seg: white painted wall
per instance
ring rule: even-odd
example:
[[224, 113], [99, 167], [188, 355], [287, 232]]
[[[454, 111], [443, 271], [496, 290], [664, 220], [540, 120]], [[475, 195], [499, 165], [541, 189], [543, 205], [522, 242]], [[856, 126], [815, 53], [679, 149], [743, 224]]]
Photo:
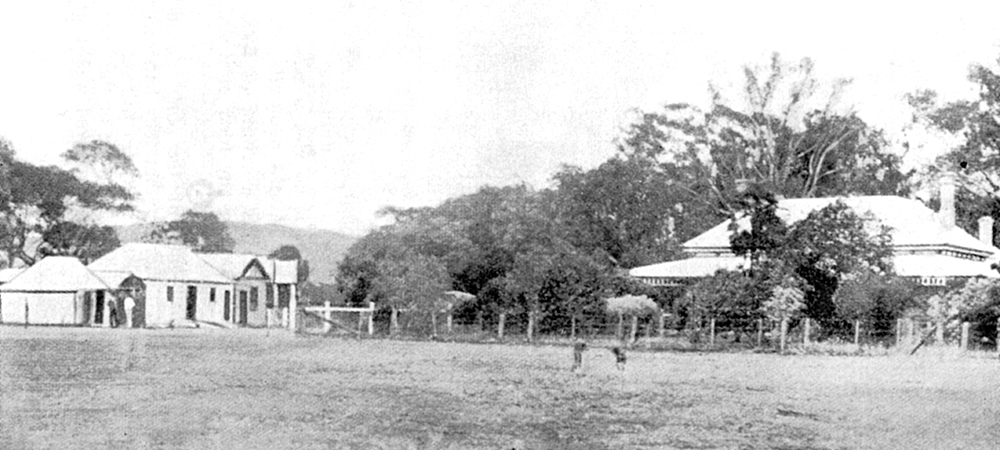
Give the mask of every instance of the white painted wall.
[[[196, 316], [197, 320], [222, 322], [225, 291], [232, 291], [232, 285], [227, 284], [189, 283], [168, 282], [144, 280], [146, 284], [146, 324], [151, 325], [167, 324], [174, 320], [182, 320], [186, 318], [187, 291], [189, 286], [195, 286], [197, 290], [197, 301]], [[173, 302], [167, 300], [167, 286], [173, 287]], [[215, 301], [211, 301], [210, 295], [212, 287], [216, 290]]]
[[0, 304], [0, 314], [4, 323], [14, 323], [23, 324], [25, 320], [25, 305], [28, 305], [29, 312], [28, 323], [33, 324], [60, 325], [69, 325], [82, 324], [82, 320], [76, 320], [81, 317], [84, 306], [82, 298], [75, 293], [37, 293], [3, 292]]

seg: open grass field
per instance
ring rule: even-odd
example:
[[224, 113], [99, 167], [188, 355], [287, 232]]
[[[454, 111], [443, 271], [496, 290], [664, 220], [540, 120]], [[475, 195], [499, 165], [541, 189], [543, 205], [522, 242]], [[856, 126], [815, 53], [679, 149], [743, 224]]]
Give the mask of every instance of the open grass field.
[[673, 449], [1000, 449], [1000, 364], [995, 359], [930, 356], [845, 357], [631, 352], [625, 372], [615, 370], [613, 356], [605, 349], [589, 349], [581, 372], [570, 372], [571, 350], [560, 346], [487, 345], [377, 340], [355, 341], [251, 330], [109, 330], [0, 327], [0, 449], [49, 448], [337, 449], [341, 448], [430, 449]]

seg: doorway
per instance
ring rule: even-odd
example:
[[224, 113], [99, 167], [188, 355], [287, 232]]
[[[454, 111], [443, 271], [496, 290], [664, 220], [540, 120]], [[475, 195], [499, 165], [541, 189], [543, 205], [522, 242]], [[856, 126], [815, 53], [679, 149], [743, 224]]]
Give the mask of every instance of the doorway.
[[94, 319], [93, 323], [99, 325], [103, 325], [104, 323], [105, 291], [97, 291], [95, 294], [95, 308]]
[[197, 311], [197, 286], [188, 286], [187, 289], [186, 317], [189, 320], [195, 320]]
[[239, 323], [242, 325], [247, 325], [248, 321], [248, 300], [247, 291], [239, 291]]

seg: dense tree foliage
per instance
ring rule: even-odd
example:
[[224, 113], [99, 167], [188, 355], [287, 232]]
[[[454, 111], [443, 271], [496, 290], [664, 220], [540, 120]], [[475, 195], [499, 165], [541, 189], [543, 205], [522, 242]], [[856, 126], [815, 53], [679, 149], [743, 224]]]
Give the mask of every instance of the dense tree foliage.
[[[554, 175], [551, 189], [534, 190], [524, 186], [485, 187], [474, 193], [453, 198], [436, 207], [383, 210], [394, 222], [369, 233], [353, 246], [338, 268], [337, 281], [345, 300], [352, 303], [374, 302], [411, 308], [438, 300], [428, 291], [402, 305], [390, 292], [400, 292], [399, 283], [408, 283], [399, 264], [424, 267], [429, 274], [444, 274], [446, 288], [475, 294], [476, 298], [459, 312], [495, 325], [505, 317], [523, 331], [566, 332], [598, 315], [609, 295], [645, 294], [688, 315], [722, 314], [735, 320], [763, 317], [765, 306], [779, 292], [799, 292], [805, 312], [836, 317], [832, 299], [841, 276], [866, 269], [889, 271], [882, 257], [887, 248], [881, 232], [837, 203], [793, 225], [784, 224], [775, 212], [778, 199], [860, 194], [907, 194], [910, 174], [900, 170], [900, 158], [890, 151], [884, 135], [835, 102], [846, 83], [838, 82], [823, 96], [808, 59], [790, 66], [775, 55], [765, 69], [746, 68], [741, 101], [728, 101], [715, 89], [708, 111], [686, 104], [668, 104], [662, 111], [643, 113], [618, 142], [619, 154], [593, 169], [564, 167]], [[744, 274], [721, 273], [690, 288], [653, 288], [625, 280], [624, 269], [681, 257], [679, 244], [705, 231], [708, 225], [749, 213], [751, 228], [733, 231], [732, 249], [754, 261], [752, 270]]]
[[[18, 260], [32, 265], [38, 257], [48, 254], [66, 254], [89, 258], [97, 257], [118, 242], [113, 230], [93, 224], [89, 214], [102, 211], [128, 211], [132, 209], [133, 194], [125, 187], [109, 177], [114, 174], [135, 175], [134, 169], [127, 155], [112, 144], [101, 142], [102, 146], [115, 148], [115, 154], [76, 149], [90, 144], [80, 144], [64, 154], [64, 158], [76, 168], [69, 170], [54, 166], [39, 166], [17, 159], [12, 144], [0, 138], [0, 249], [8, 265]], [[90, 179], [81, 175], [82, 170], [102, 167], [101, 172], [110, 176]]]
[[189, 210], [183, 214], [178, 220], [156, 223], [144, 240], [148, 242], [181, 244], [191, 247], [194, 251], [209, 253], [232, 253], [235, 246], [235, 241], [230, 234], [228, 227], [215, 213]]
[[886, 149], [887, 143], [881, 131], [873, 128], [852, 113], [838, 111], [836, 100], [846, 83], [837, 81], [828, 96], [820, 96], [819, 84], [812, 74], [812, 62], [806, 59], [795, 65], [787, 65], [775, 54], [765, 69], [744, 68], [743, 102], [727, 101], [715, 90], [710, 108], [706, 111], [689, 104], [667, 104], [661, 112], [647, 112], [629, 129], [621, 147], [623, 153], [653, 158], [678, 189], [686, 193], [682, 203], [700, 219], [731, 216], [739, 210], [738, 201], [745, 185], [759, 185], [768, 191], [789, 198], [847, 195], [906, 194], [908, 174], [900, 170], [900, 158]]

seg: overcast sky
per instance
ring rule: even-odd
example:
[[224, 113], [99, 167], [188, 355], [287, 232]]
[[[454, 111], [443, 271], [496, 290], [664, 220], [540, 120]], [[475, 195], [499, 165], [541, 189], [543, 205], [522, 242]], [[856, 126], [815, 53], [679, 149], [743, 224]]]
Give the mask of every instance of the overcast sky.
[[585, 1], [543, 2], [411, 2], [264, 2], [20, 2], [5, 6], [0, 22], [0, 135], [13, 142], [21, 158], [38, 163], [56, 163], [60, 153], [79, 140], [102, 139], [116, 143], [133, 156], [142, 174], [138, 184], [140, 219], [171, 219], [190, 207], [213, 210], [225, 219], [324, 228], [360, 234], [376, 223], [374, 211], [383, 206], [432, 205], [483, 185], [525, 182], [541, 188], [562, 163], [592, 167], [614, 154], [613, 142], [633, 108], [653, 109], [666, 102], [706, 102], [708, 81], [724, 85], [738, 82], [742, 64], [764, 64], [773, 50], [791, 61], [810, 56], [822, 81], [844, 76], [855, 79], [846, 98], [870, 124], [897, 129], [908, 114], [901, 95], [919, 88], [933, 88], [949, 99], [971, 95], [966, 69], [971, 62], [992, 63], [1000, 53], [1000, 4], [948, 2], [933, 10], [901, 2], [872, 7], [865, 2], [825, 3], [823, 9], [765, 2], [728, 3], [674, 2], [658, 6]]

